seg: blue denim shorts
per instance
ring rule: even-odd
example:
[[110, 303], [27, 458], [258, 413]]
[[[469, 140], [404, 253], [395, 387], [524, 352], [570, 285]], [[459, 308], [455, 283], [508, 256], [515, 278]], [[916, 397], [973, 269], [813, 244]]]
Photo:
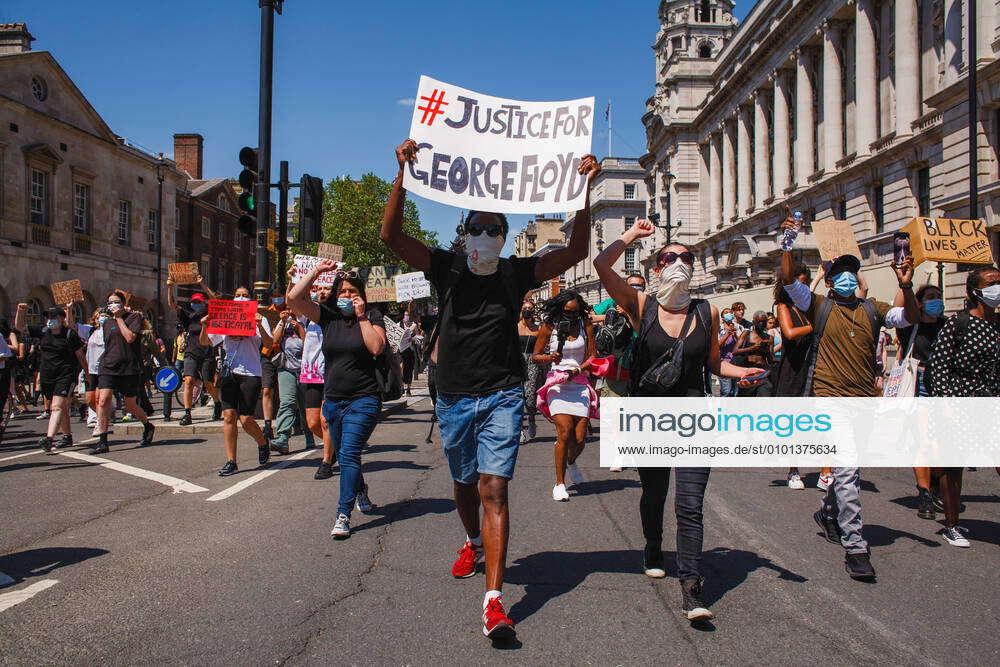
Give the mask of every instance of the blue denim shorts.
[[445, 453], [453, 480], [467, 484], [478, 483], [480, 475], [490, 475], [512, 479], [519, 446], [520, 429], [524, 410], [523, 389], [518, 385], [492, 393], [481, 396], [467, 396], [456, 394], [438, 393], [436, 408]]

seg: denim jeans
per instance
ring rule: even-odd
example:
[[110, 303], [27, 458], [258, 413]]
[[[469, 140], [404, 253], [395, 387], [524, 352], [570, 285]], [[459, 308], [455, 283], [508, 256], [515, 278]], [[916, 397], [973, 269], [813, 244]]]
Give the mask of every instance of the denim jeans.
[[306, 448], [314, 447], [314, 437], [307, 425], [305, 412], [304, 391], [298, 380], [298, 372], [281, 368], [277, 370], [277, 375], [279, 391], [279, 402], [275, 424], [275, 441], [282, 445], [287, 445], [289, 441], [297, 418], [302, 426], [304, 434]]
[[322, 413], [327, 422], [330, 436], [340, 469], [340, 492], [338, 513], [350, 517], [358, 491], [365, 487], [361, 473], [361, 453], [375, 427], [381, 408], [381, 402], [378, 396], [363, 396], [358, 398], [336, 401], [326, 400], [323, 404]]
[[471, 396], [439, 392], [436, 408], [444, 450], [453, 480], [466, 484], [478, 483], [480, 475], [490, 475], [512, 479], [517, 457], [521, 425], [524, 409], [523, 387], [519, 384], [487, 395]]
[[[703, 507], [704, 497], [711, 468], [676, 468], [675, 514], [676, 522], [676, 542], [678, 577], [680, 581], [699, 579], [701, 575], [701, 562], [704, 530], [703, 521]], [[662, 541], [664, 507], [669, 489], [671, 468], [657, 467], [639, 467], [638, 471], [642, 485], [640, 504], [640, 516], [644, 535], [647, 545], [661, 547]]]
[[860, 469], [856, 467], [840, 467], [832, 469], [833, 480], [823, 498], [821, 510], [825, 516], [836, 519], [841, 531], [841, 544], [847, 553], [864, 553], [868, 551], [868, 544], [862, 535], [863, 523], [861, 512], [860, 483]]
[[734, 378], [719, 377], [720, 389], [720, 397], [736, 397], [738, 388], [737, 383], [738, 381]]

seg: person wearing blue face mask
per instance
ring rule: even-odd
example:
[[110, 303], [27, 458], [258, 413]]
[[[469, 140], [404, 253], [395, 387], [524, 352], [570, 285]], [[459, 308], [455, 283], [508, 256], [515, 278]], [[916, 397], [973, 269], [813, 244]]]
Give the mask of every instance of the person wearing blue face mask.
[[185, 342], [185, 354], [182, 368], [183, 386], [181, 400], [184, 407], [184, 413], [178, 425], [185, 426], [192, 424], [191, 410], [194, 406], [194, 392], [199, 383], [214, 400], [213, 420], [217, 421], [222, 418], [222, 409], [221, 398], [215, 385], [216, 355], [214, 347], [200, 344], [200, 334], [202, 327], [202, 321], [207, 315], [206, 294], [209, 299], [218, 299], [218, 295], [206, 285], [202, 276], [197, 275], [198, 285], [202, 291], [191, 294], [187, 308], [178, 304], [175, 298], [172, 279], [167, 277], [167, 291], [168, 305], [176, 311], [178, 321], [187, 331]]
[[[825, 295], [814, 295], [805, 284], [798, 280], [791, 251], [782, 251], [779, 280], [792, 303], [812, 323], [815, 340], [807, 359], [804, 395], [822, 397], [877, 397], [875, 350], [880, 327], [901, 328], [920, 320], [921, 310], [912, 289], [913, 265], [912, 256], [900, 266], [893, 266], [903, 298], [903, 307], [893, 307], [886, 303], [858, 298], [856, 294], [861, 261], [853, 255], [843, 255], [834, 259], [824, 277], [829, 293]], [[820, 509], [813, 516], [828, 541], [842, 545], [845, 552], [845, 570], [854, 579], [870, 581], [876, 578], [867, 543], [862, 534], [859, 467], [832, 468], [833, 482], [829, 487]], [[833, 421], [839, 424], [850, 423], [851, 415], [834, 411]], [[781, 225], [781, 230], [795, 228], [796, 224], [786, 206], [787, 217]], [[850, 448], [854, 443], [846, 442], [845, 447]]]

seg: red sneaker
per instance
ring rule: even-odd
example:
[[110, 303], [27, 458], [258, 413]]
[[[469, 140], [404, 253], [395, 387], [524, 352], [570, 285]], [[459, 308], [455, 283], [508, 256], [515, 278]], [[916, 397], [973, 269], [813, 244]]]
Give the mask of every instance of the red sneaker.
[[492, 640], [505, 640], [513, 638], [516, 633], [514, 627], [514, 622], [506, 615], [500, 596], [492, 598], [488, 603], [483, 612], [483, 634], [488, 638]]
[[476, 571], [476, 564], [483, 559], [483, 552], [482, 547], [477, 547], [470, 542], [472, 541], [466, 541], [465, 545], [457, 552], [459, 555], [452, 567], [452, 575], [456, 578], [466, 578], [474, 576]]

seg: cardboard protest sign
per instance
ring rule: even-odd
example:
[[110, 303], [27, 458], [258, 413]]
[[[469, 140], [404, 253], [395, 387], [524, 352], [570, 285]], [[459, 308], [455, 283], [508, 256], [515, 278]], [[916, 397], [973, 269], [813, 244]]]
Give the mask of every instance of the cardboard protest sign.
[[369, 302], [382, 302], [397, 301], [396, 288], [394, 278], [399, 272], [399, 266], [374, 266], [359, 268], [359, 274], [366, 282], [365, 289]]
[[197, 284], [200, 271], [197, 262], [183, 262], [179, 263], [172, 263], [168, 265], [168, 274], [175, 284], [181, 285], [190, 284]]
[[400, 343], [404, 332], [403, 328], [389, 317], [384, 317], [384, 324], [387, 337], [387, 341], [393, 352], [398, 352]]
[[509, 213], [535, 213], [540, 210], [568, 211], [583, 208], [586, 190], [586, 176], [576, 173], [582, 157], [590, 152], [594, 117], [594, 98], [548, 102], [530, 102], [494, 97], [421, 76], [415, 101], [409, 136], [419, 145], [416, 161], [404, 168], [404, 186], [408, 191], [438, 202], [467, 209]]
[[322, 259], [328, 259], [339, 262], [343, 259], [343, 247], [338, 245], [322, 242], [318, 244], [317, 256]]
[[990, 264], [993, 260], [988, 237], [983, 220], [971, 220], [917, 217], [902, 229], [910, 234], [910, 248], [913, 255], [915, 266], [925, 261], [979, 264]]
[[811, 223], [813, 237], [818, 248], [821, 260], [828, 261], [840, 256], [849, 254], [861, 259], [861, 252], [854, 235], [853, 229], [849, 221], [843, 220], [824, 220], [822, 221], [815, 221]]
[[413, 273], [400, 274], [395, 276], [395, 280], [396, 300], [402, 302], [431, 296], [431, 285], [422, 272], [411, 272]]
[[53, 283], [50, 285], [53, 296], [54, 302], [61, 306], [69, 303], [84, 302], [84, 297], [80, 281], [77, 279]]
[[[306, 255], [295, 255], [293, 258], [293, 264], [296, 270], [292, 277], [292, 284], [295, 284], [304, 278], [315, 266], [322, 258]], [[316, 285], [332, 285], [335, 281], [335, 271], [344, 267], [338, 262], [337, 269], [321, 273], [313, 284]]]
[[124, 304], [134, 311], [142, 310], [148, 301], [148, 300], [128, 292], [119, 288], [118, 291], [125, 295], [125, 300]]
[[257, 301], [251, 300], [245, 301], [219, 300], [209, 299], [207, 334], [243, 336], [251, 336], [256, 335], [256, 315], [258, 307]]

